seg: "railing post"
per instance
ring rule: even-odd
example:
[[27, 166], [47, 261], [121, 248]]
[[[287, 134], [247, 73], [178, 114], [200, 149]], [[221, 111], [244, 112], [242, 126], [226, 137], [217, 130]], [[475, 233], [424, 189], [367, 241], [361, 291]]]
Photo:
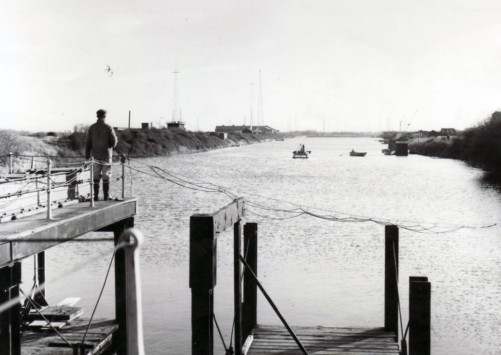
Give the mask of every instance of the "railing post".
[[13, 170], [13, 153], [11, 152], [9, 152], [9, 174], [12, 174]]
[[94, 159], [95, 158], [91, 157], [90, 164], [90, 180], [89, 178], [90, 184], [90, 207], [94, 207], [95, 206], [94, 199], [94, 183], [93, 179], [94, 171]]
[[394, 332], [396, 336], [395, 341], [399, 340], [398, 339], [398, 261], [399, 233], [397, 225], [386, 225], [385, 228], [385, 299], [384, 318], [385, 330]]
[[[247, 338], [257, 323], [257, 285], [249, 270], [245, 267], [243, 281], [244, 296], [243, 311], [243, 339]], [[257, 223], [246, 223], [244, 226], [244, 257], [246, 257], [247, 262], [257, 277], [258, 275], [258, 227]]]
[[216, 284], [217, 254], [217, 242], [214, 224], [214, 217], [209, 215], [193, 215], [190, 219], [190, 259], [189, 284], [192, 294], [191, 310], [192, 346], [192, 354], [197, 355], [213, 355], [213, 317], [214, 305], [213, 290]]
[[125, 155], [123, 155], [121, 156], [122, 174], [121, 178], [122, 180], [122, 200], [125, 199], [125, 165], [126, 159]]
[[241, 268], [240, 258], [241, 248], [241, 223], [239, 219], [234, 225], [234, 320], [235, 324], [234, 331], [235, 355], [242, 355], [242, 291]]
[[139, 250], [144, 239], [142, 234], [139, 230], [131, 229], [127, 229], [121, 236], [119, 240], [119, 245], [123, 244], [125, 259], [126, 293], [126, 331], [127, 355], [144, 355], [143, 327], [142, 318], [142, 305], [141, 288], [140, 271]]
[[45, 217], [49, 220], [52, 219], [51, 200], [51, 161], [49, 160], [47, 160], [47, 207], [47, 217]]
[[410, 277], [409, 282], [409, 355], [429, 355], [431, 351], [431, 284], [426, 277]]

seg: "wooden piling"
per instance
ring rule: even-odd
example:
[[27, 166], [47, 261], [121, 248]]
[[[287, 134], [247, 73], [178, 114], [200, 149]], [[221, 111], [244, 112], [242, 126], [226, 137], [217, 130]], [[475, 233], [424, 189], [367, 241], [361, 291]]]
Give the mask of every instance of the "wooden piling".
[[[126, 340], [127, 334], [127, 304], [126, 287], [127, 283], [126, 274], [126, 261], [124, 248], [117, 250], [115, 256], [115, 308], [116, 320], [119, 328], [114, 335], [114, 343], [117, 350], [117, 354], [122, 355], [127, 354], [127, 344]], [[134, 224], [134, 219], [131, 217], [114, 224], [111, 228], [114, 234], [114, 243], [115, 247], [118, 245], [121, 234], [128, 228], [132, 228]]]
[[399, 303], [398, 294], [398, 258], [399, 236], [399, 230], [397, 226], [393, 225], [386, 225], [385, 228], [385, 299], [384, 318], [385, 330], [395, 332], [397, 342], [398, 339], [398, 301]]
[[214, 217], [206, 215], [196, 215], [190, 217], [190, 255], [189, 286], [192, 292], [191, 316], [192, 330], [192, 354], [209, 355], [213, 355], [213, 312], [214, 308], [213, 289], [216, 284], [216, 273], [217, 243], [214, 225]]
[[234, 320], [235, 324], [234, 329], [234, 333], [235, 355], [242, 355], [242, 293], [241, 268], [241, 264], [239, 259], [241, 251], [241, 224], [239, 219], [234, 225]]
[[[246, 267], [244, 271], [243, 282], [244, 300], [242, 312], [243, 325], [243, 339], [246, 339], [250, 334], [252, 330], [257, 324], [257, 285], [249, 270]], [[258, 275], [258, 227], [257, 223], [246, 223], [244, 226], [244, 255], [250, 267], [256, 276]]]
[[426, 277], [410, 277], [409, 282], [409, 355], [429, 355], [431, 351], [431, 284]]
[[[36, 261], [35, 259], [36, 267], [36, 278], [38, 286], [45, 285], [45, 250], [35, 255]], [[42, 306], [46, 306], [48, 305], [45, 298], [46, 291], [45, 287], [35, 292], [33, 298], [37, 304]]]
[[[0, 355], [20, 355], [21, 351], [20, 324], [20, 311], [21, 305], [17, 302], [16, 304], [0, 314]], [[17, 262], [9, 266], [4, 267], [0, 269], [0, 304], [8, 302], [19, 297], [19, 285], [21, 282], [21, 262]]]

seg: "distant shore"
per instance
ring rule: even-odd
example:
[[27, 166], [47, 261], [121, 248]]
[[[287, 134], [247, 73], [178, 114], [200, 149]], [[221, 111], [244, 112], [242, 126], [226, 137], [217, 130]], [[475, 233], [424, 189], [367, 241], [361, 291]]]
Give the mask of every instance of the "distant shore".
[[416, 138], [408, 139], [410, 153], [434, 157], [463, 160], [471, 166], [479, 168], [485, 171], [485, 178], [490, 182], [501, 185], [501, 112], [494, 112], [491, 117], [474, 127], [467, 129], [458, 136], [429, 138]]
[[[280, 133], [264, 134], [231, 133], [226, 135], [219, 135], [212, 132], [194, 132], [177, 130], [159, 129], [154, 128], [145, 130], [139, 129], [123, 130], [117, 131], [118, 143], [114, 150], [116, 154], [136, 158], [174, 155], [207, 151], [211, 150], [277, 140], [281, 141], [297, 135]], [[52, 159], [65, 158], [83, 159], [85, 155], [85, 146], [86, 134], [85, 130], [69, 133], [30, 133], [5, 130], [0, 132], [0, 154], [1, 170], [4, 171], [8, 165], [8, 154], [12, 153], [15, 158], [23, 155], [24, 159], [17, 159], [13, 167], [20, 170], [30, 165], [30, 157], [48, 157]]]

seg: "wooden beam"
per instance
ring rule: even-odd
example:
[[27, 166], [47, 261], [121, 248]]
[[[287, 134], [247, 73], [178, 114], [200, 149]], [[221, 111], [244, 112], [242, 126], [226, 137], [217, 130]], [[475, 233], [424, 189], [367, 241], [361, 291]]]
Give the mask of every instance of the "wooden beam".
[[236, 199], [232, 202], [226, 206], [211, 214], [196, 214], [191, 217], [212, 217], [214, 220], [214, 227], [215, 233], [220, 233], [231, 227], [239, 220], [244, 216], [245, 207], [244, 206], [244, 199], [241, 197]]

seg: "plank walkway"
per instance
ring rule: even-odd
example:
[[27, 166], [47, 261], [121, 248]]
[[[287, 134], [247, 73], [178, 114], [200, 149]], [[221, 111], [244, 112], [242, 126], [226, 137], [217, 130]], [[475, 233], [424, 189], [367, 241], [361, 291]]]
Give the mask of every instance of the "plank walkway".
[[[357, 328], [309, 327], [291, 327], [309, 354], [341, 354], [362, 355], [375, 354], [380, 355], [389, 354], [400, 354], [397, 341], [395, 343], [395, 333], [385, 331], [383, 328]], [[279, 326], [257, 325], [253, 331], [254, 339], [247, 354], [249, 355], [266, 354], [302, 354], [296, 343], [283, 326]]]
[[[75, 354], [74, 350], [68, 346], [66, 342], [53, 331], [35, 331], [29, 330], [23, 332], [21, 340], [21, 355], [71, 355]], [[119, 328], [117, 324], [114, 320], [94, 319], [86, 336], [84, 346], [86, 350], [85, 354], [101, 354], [110, 349], [114, 332]], [[59, 331], [69, 343], [76, 347], [80, 346], [88, 324], [88, 319], [76, 319], [71, 321]]]
[[135, 215], [136, 211], [137, 199], [133, 198], [128, 198], [122, 201], [98, 201], [93, 208], [89, 207], [89, 202], [76, 203], [60, 208], [53, 209], [52, 220], [47, 220], [45, 213], [40, 213], [0, 224], [0, 268], [26, 257], [40, 252], [50, 247], [79, 236], [111, 225]]

